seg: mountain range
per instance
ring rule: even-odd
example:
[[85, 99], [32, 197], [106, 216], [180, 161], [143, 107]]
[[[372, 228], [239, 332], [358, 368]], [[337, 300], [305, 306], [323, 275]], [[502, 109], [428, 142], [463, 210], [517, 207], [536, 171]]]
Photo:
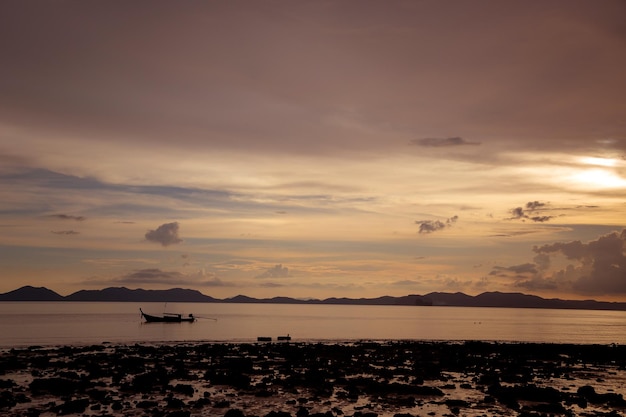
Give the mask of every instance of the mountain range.
[[0, 301], [69, 301], [98, 302], [175, 302], [216, 303], [262, 303], [285, 304], [320, 304], [373, 305], [436, 306], [486, 307], [533, 308], [603, 310], [617, 310], [626, 311], [626, 302], [610, 302], [591, 300], [574, 300], [550, 299], [519, 293], [486, 292], [475, 296], [459, 293], [433, 292], [425, 295], [385, 296], [374, 298], [353, 298], [299, 299], [287, 297], [279, 297], [258, 299], [243, 295], [222, 299], [207, 296], [196, 290], [177, 288], [162, 290], [129, 289], [124, 287], [112, 287], [99, 290], [81, 290], [67, 296], [63, 296], [45, 287], [26, 286], [0, 295]]

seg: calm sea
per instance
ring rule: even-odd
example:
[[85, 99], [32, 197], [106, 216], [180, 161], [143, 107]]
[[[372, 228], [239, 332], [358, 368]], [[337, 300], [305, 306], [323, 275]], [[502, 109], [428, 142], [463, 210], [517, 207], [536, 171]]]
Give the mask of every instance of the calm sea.
[[[104, 342], [118, 343], [188, 341], [212, 341], [245, 342], [255, 341], [258, 336], [276, 337], [289, 334], [293, 341], [407, 340], [427, 340], [446, 341], [469, 340], [596, 344], [626, 343], [626, 312], [610, 311], [445, 307], [249, 304], [141, 303], [20, 302], [0, 302], [0, 348], [36, 345], [75, 345], [96, 344]], [[143, 323], [139, 313], [140, 306], [147, 313], [160, 314], [164, 311], [189, 314], [201, 317], [196, 323]]]

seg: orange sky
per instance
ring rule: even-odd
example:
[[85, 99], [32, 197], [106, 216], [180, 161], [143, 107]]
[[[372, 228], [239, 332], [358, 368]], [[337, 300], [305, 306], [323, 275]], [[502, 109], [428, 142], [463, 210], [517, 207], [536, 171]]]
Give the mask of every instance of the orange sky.
[[197, 2], [4, 2], [0, 4], [0, 279], [0, 293], [26, 285], [45, 286], [65, 295], [82, 288], [125, 286], [132, 288], [190, 287], [212, 296], [370, 297], [448, 291], [516, 291], [551, 297], [626, 300], [626, 99], [626, 4], [622, 1], [449, 1], [347, 1]]

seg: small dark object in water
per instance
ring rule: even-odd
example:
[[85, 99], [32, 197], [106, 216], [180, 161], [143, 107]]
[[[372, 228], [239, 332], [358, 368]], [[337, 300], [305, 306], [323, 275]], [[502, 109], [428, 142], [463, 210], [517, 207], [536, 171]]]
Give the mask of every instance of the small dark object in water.
[[258, 338], [257, 336], [257, 341], [260, 342], [268, 342], [272, 341], [272, 337], [260, 336]]

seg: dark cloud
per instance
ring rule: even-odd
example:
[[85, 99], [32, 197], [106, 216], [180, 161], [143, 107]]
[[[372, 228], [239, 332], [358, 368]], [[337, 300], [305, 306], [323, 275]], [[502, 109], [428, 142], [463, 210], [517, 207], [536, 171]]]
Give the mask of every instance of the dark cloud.
[[437, 220], [418, 220], [414, 223], [419, 225], [419, 234], [426, 233], [430, 233], [445, 229], [447, 227], [449, 227], [456, 223], [459, 217], [456, 215], [449, 218], [444, 222]]
[[434, 221], [430, 220], [422, 220], [420, 221], [415, 221], [416, 224], [419, 224], [419, 233], [431, 233], [440, 230], [444, 229], [446, 226], [446, 224], [438, 220]]
[[146, 240], [153, 242], [159, 243], [165, 247], [173, 244], [177, 244], [183, 241], [178, 234], [179, 230], [179, 226], [178, 222], [173, 222], [171, 223], [167, 223], [160, 226], [155, 230], [148, 231], [145, 235]]
[[490, 237], [508, 237], [521, 236], [534, 233], [537, 231], [535, 230], [517, 230], [513, 231], [503, 231], [500, 233], [490, 235]]
[[527, 217], [531, 220], [535, 222], [546, 222], [550, 220], [556, 216], [533, 216], [531, 217]]
[[181, 285], [219, 287], [229, 287], [234, 285], [223, 281], [213, 274], [202, 271], [192, 274], [186, 274], [176, 271], [166, 271], [156, 268], [147, 268], [130, 272], [111, 281], [117, 284], [137, 285], [152, 284]]
[[[514, 287], [535, 290], [572, 291], [579, 294], [592, 296], [626, 294], [626, 228], [619, 232], [613, 232], [586, 243], [580, 241], [560, 242], [534, 247], [535, 256], [532, 263], [518, 265], [506, 267], [495, 266], [489, 275], [512, 279]], [[551, 270], [551, 265], [558, 264], [553, 260], [560, 256], [571, 262], [555, 270]]]
[[526, 217], [524, 213], [524, 211], [522, 207], [517, 207], [515, 208], [510, 210], [510, 211], [512, 215], [512, 219], [517, 219], [524, 218]]
[[534, 201], [532, 202], [528, 202], [526, 205], [526, 209], [533, 211], [542, 207], [546, 206], [546, 203], [542, 203], [538, 201]]
[[273, 267], [266, 270], [255, 278], [262, 278], [260, 279], [269, 278], [284, 278], [289, 277], [289, 270], [287, 267], [283, 267], [282, 264], [278, 264]]
[[574, 290], [580, 293], [597, 295], [626, 294], [626, 228], [619, 232], [615, 232], [602, 236], [596, 240], [585, 243], [578, 241], [545, 245], [533, 249], [537, 254], [553, 256], [557, 254], [562, 254], [569, 260], [578, 262], [553, 273], [552, 277], [556, 280], [570, 282]]
[[[237, 2], [190, 2], [183, 5], [152, 1], [149, 20], [141, 4], [133, 2], [103, 2], [96, 7], [43, 2], [35, 9], [25, 1], [0, 2], [0, 48], [4, 52], [0, 75], [0, 114], [13, 125], [63, 132], [100, 132], [111, 141], [137, 137], [151, 143], [168, 142], [174, 133], [183, 146], [231, 147], [308, 152], [319, 148], [388, 147], [388, 136], [379, 134], [382, 125], [397, 139], [401, 130], [424, 131], [439, 146], [459, 146], [458, 140], [443, 137], [448, 131], [507, 139], [515, 146], [525, 146], [530, 137], [543, 147], [563, 146], [558, 139], [567, 138], [569, 148], [586, 148], [594, 135], [623, 137], [623, 96], [626, 61], [623, 53], [623, 1], [604, 0], [602, 6], [582, 1], [512, 2], [505, 7], [495, 7], [489, 2], [459, 2], [452, 8], [445, 2], [394, 2], [390, 4], [353, 2], [291, 2], [287, 8], [279, 3], [254, 2], [242, 8]], [[563, 96], [576, 98], [561, 106]]]
[[538, 291], [543, 290], [556, 290], [560, 287], [557, 281], [553, 279], [547, 279], [539, 277], [532, 277], [531, 279], [519, 280], [513, 285], [516, 287], [521, 288], [532, 291], [534, 290]]
[[460, 137], [451, 137], [447, 138], [430, 138], [414, 139], [410, 141], [411, 146], [412, 145], [427, 147], [448, 147], [455, 146], [476, 145], [480, 145], [480, 142], [473, 142], [467, 141]]
[[75, 235], [79, 234], [79, 232], [72, 230], [62, 230], [58, 231], [51, 231], [51, 233], [59, 235]]
[[542, 269], [541, 264], [535, 263], [526, 263], [524, 264], [516, 265], [507, 267], [495, 266], [489, 275], [504, 278], [508, 278], [513, 280], [513, 287], [520, 288], [531, 291], [548, 290], [555, 290], [559, 288], [558, 284], [553, 278], [544, 278], [540, 272]]
[[517, 207], [510, 210], [511, 217], [508, 219], [511, 220], [523, 219], [522, 220], [528, 219], [534, 222], [539, 222], [541, 223], [546, 222], [554, 218], [556, 216], [548, 215], [536, 215], [538, 211], [549, 210], [547, 203], [543, 203], [538, 201], [533, 201], [526, 203], [525, 208], [521, 207]]
[[200, 282], [201, 285], [212, 287], [231, 287], [235, 286], [234, 284], [226, 282], [222, 280], [217, 277], [214, 277], [210, 279], [205, 281]]
[[147, 283], [156, 284], [165, 283], [167, 284], [184, 283], [188, 282], [187, 277], [182, 273], [175, 271], [165, 271], [155, 268], [149, 268], [135, 271], [127, 274], [119, 278], [118, 281], [133, 284], [140, 284]]
[[515, 274], [529, 274], [527, 273], [536, 274], [537, 272], [536, 264], [530, 263], [523, 264], [506, 267], [499, 266], [495, 266], [491, 274], [495, 275], [502, 272], [512, 272]]
[[49, 215], [46, 217], [53, 218], [54, 218], [62, 220], [66, 220], [83, 221], [87, 219], [83, 216], [78, 216], [63, 214], [52, 214], [54, 215]]

